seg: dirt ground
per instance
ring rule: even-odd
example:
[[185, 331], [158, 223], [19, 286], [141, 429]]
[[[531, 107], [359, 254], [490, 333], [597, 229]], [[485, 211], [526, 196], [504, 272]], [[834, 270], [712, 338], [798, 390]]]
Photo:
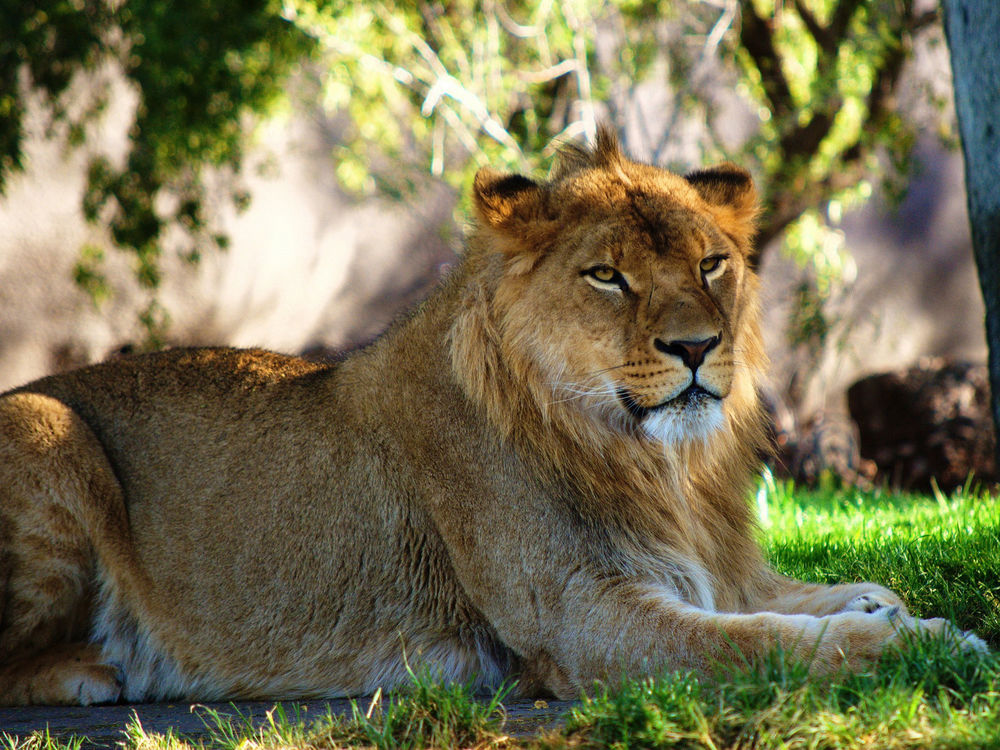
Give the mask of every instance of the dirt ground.
[[[149, 704], [79, 707], [50, 707], [0, 708], [0, 738], [6, 737], [22, 739], [47, 728], [53, 738], [85, 737], [81, 750], [111, 750], [120, 746], [125, 739], [124, 728], [135, 716], [147, 734], [165, 734], [171, 729], [174, 734], [196, 741], [210, 738], [215, 725], [210, 715], [213, 710], [224, 716], [249, 718], [257, 727], [267, 724], [267, 713], [276, 707], [274, 702], [239, 702], [192, 705], [184, 704]], [[505, 731], [512, 736], [530, 736], [542, 728], [554, 728], [561, 717], [574, 703], [555, 700], [536, 704], [532, 699], [505, 702], [508, 715]], [[320, 701], [287, 702], [282, 704], [288, 717], [298, 717], [306, 723], [325, 716], [328, 710], [339, 715], [350, 715], [350, 705], [346, 699]]]

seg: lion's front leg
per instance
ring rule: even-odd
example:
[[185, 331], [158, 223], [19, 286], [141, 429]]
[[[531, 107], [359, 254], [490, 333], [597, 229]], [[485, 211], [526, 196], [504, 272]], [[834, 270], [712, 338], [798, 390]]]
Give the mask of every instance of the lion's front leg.
[[889, 622], [895, 634], [893, 640], [902, 632], [925, 632], [942, 633], [954, 643], [956, 649], [988, 652], [988, 646], [972, 632], [964, 632], [948, 621], [940, 618], [922, 619], [911, 616], [905, 604], [896, 593], [878, 584], [867, 582], [852, 584], [824, 585], [806, 583], [772, 573], [755, 598], [751, 596], [748, 611], [798, 616], [803, 615], [826, 619], [854, 613], [872, 616]]
[[[871, 668], [891, 647], [905, 645], [910, 632], [939, 634], [952, 642], [956, 650], [988, 652], [982, 640], [942, 619], [920, 620], [905, 614], [902, 605], [885, 606], [868, 613], [860, 609], [872, 594], [867, 592], [849, 598], [846, 590], [840, 592], [843, 611], [822, 616], [768, 612], [744, 613], [715, 612], [694, 607], [679, 600], [647, 596], [636, 602], [641, 607], [626, 615], [624, 608], [617, 613], [608, 612], [605, 620], [591, 620], [582, 631], [585, 637], [566, 649], [572, 657], [552, 674], [571, 678], [577, 689], [593, 678], [614, 679], [624, 674], [637, 677], [674, 669], [690, 669], [708, 676], [716, 676], [720, 667], [759, 663], [777, 648], [808, 666], [813, 675], [829, 675], [844, 669], [857, 672]], [[557, 694], [569, 695], [571, 691], [559, 687], [560, 682], [549, 682]], [[615, 638], [615, 647], [605, 648], [610, 638]], [[847, 605], [860, 607], [851, 611]]]
[[[846, 611], [822, 616], [768, 612], [742, 613], [716, 612], [695, 607], [680, 600], [634, 590], [605, 599], [605, 603], [617, 601], [620, 606], [599, 613], [589, 606], [587, 619], [564, 629], [559, 649], [532, 667], [548, 666], [541, 682], [558, 695], [569, 698], [596, 678], [614, 680], [624, 675], [636, 678], [673, 670], [691, 670], [708, 677], [717, 676], [719, 669], [758, 663], [778, 648], [808, 666], [813, 675], [829, 675], [845, 668], [855, 672], [870, 668], [908, 629], [903, 622], [911, 619], [893, 606], [872, 612]], [[919, 621], [929, 631], [948, 627], [944, 621]]]

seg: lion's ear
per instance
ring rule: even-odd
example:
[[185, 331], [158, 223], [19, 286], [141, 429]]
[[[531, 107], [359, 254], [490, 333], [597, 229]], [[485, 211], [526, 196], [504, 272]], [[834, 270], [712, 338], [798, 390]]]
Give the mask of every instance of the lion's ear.
[[750, 174], [746, 170], [731, 163], [725, 163], [715, 167], [699, 170], [686, 175], [685, 179], [695, 188], [704, 201], [717, 209], [720, 220], [729, 225], [730, 230], [749, 238], [754, 232], [756, 218], [759, 212], [757, 193]]
[[491, 247], [504, 253], [508, 256], [507, 272], [517, 275], [527, 273], [534, 267], [546, 248], [550, 245], [554, 221], [545, 215], [543, 190], [542, 186], [526, 177], [517, 174], [503, 173], [485, 166], [476, 173], [473, 190], [476, 208], [483, 226], [492, 234]]
[[474, 197], [478, 214], [486, 225], [496, 229], [509, 227], [513, 221], [529, 222], [537, 215], [540, 200], [540, 186], [528, 178], [518, 174], [504, 173], [489, 167], [482, 167], [475, 176], [473, 186]]

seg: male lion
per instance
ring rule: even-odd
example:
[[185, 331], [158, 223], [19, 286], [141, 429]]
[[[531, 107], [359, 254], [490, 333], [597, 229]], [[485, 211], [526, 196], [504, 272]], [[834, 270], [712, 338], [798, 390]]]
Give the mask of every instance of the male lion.
[[568, 148], [549, 182], [482, 169], [473, 183], [478, 220], [463, 260], [425, 304], [367, 348], [330, 367], [262, 351], [183, 349], [113, 361], [31, 383], [0, 399], [0, 704], [311, 697], [362, 694], [407, 682], [407, 663], [486, 688], [516, 675], [522, 692], [574, 697], [594, 680], [682, 667], [708, 672], [728, 659], [757, 657], [780, 644], [822, 672], [871, 664], [904, 627], [948, 632], [960, 648], [983, 645], [940, 620], [914, 620], [896, 595], [872, 583], [823, 587], [792, 581], [770, 570], [761, 556], [747, 499], [765, 434], [757, 393], [765, 363], [758, 322], [757, 280], [747, 264], [757, 203], [749, 174], [730, 164], [681, 177], [625, 158], [609, 131], [601, 131], [595, 149]]

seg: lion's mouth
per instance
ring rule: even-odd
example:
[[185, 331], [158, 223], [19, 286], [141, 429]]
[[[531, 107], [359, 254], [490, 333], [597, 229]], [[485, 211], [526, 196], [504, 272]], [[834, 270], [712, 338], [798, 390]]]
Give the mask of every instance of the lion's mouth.
[[651, 414], [667, 408], [682, 410], [699, 407], [709, 401], [717, 401], [721, 399], [699, 385], [692, 383], [689, 387], [673, 398], [651, 407], [646, 407], [637, 403], [631, 393], [625, 388], [618, 388], [617, 395], [624, 407], [635, 420], [640, 422]]

